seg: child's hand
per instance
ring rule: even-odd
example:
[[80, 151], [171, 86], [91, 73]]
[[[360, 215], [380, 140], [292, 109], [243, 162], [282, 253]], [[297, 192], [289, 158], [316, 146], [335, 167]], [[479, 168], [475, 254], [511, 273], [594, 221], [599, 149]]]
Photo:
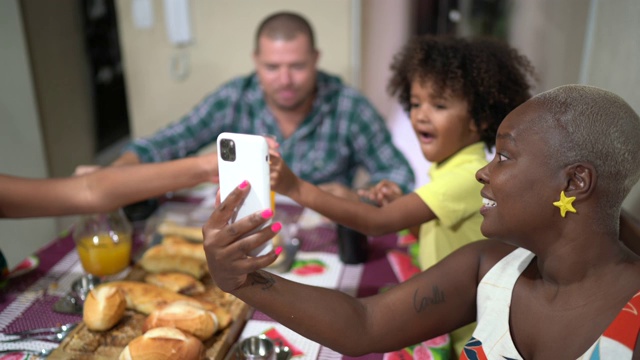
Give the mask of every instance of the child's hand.
[[275, 138], [275, 137], [270, 135], [266, 135], [264, 136], [266, 140], [268, 145], [270, 158], [277, 157], [281, 157], [280, 153], [279, 152], [279, 144]]
[[197, 156], [203, 160], [200, 162], [207, 173], [207, 180], [214, 183], [219, 183], [218, 164], [218, 160], [217, 155], [214, 151], [209, 153], [205, 153]]
[[368, 198], [371, 201], [379, 205], [385, 205], [404, 195], [401, 189], [396, 183], [388, 180], [383, 180], [369, 189], [364, 189], [358, 190], [358, 195]]
[[291, 193], [295, 190], [298, 184], [298, 177], [293, 173], [280, 156], [270, 156], [270, 182], [272, 190], [283, 195], [291, 197]]

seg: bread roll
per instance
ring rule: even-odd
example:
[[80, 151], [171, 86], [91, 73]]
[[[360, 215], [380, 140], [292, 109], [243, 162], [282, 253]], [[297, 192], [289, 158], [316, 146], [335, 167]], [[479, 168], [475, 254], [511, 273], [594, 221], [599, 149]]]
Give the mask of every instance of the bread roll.
[[219, 328], [217, 317], [213, 312], [205, 310], [200, 306], [193, 303], [181, 302], [174, 302], [160, 309], [154, 311], [146, 318], [143, 328], [144, 333], [150, 329], [160, 327], [174, 327], [191, 334], [203, 341], [211, 337]]
[[186, 226], [180, 225], [172, 221], [163, 221], [158, 227], [156, 231], [162, 235], [175, 235], [184, 237], [191, 240], [203, 243], [203, 236], [202, 227]]
[[193, 336], [186, 334], [178, 329], [167, 327], [158, 327], [150, 330], [132, 340], [123, 350], [119, 357], [120, 360], [172, 360], [176, 359], [185, 360], [201, 360], [204, 356], [205, 350], [202, 342]]
[[187, 256], [191, 257], [196, 258], [206, 263], [206, 258], [204, 248], [202, 242], [196, 243], [190, 241], [182, 237], [173, 235], [163, 236], [162, 245], [168, 251], [176, 255]]
[[176, 272], [169, 272], [167, 273], [163, 273], [149, 274], [145, 276], [145, 282], [182, 294], [191, 295], [201, 294], [205, 292], [205, 287], [201, 282], [190, 275]]
[[226, 327], [231, 323], [232, 319], [229, 312], [213, 303], [202, 301], [150, 284], [132, 281], [113, 281], [100, 286], [109, 287], [117, 287], [122, 291], [125, 297], [128, 308], [147, 315], [154, 311], [174, 302], [180, 301], [195, 304], [194, 306], [199, 306], [216, 314], [221, 329]]
[[122, 317], [124, 313], [126, 305], [126, 300], [122, 291], [115, 287], [110, 287], [100, 286], [91, 290], [84, 303], [83, 310], [83, 320], [89, 330], [100, 331], [108, 330], [113, 327]]
[[138, 263], [149, 273], [175, 272], [174, 271], [186, 273], [191, 275], [198, 279], [202, 278], [208, 271], [206, 262], [193, 257], [181, 255], [177, 255], [171, 252], [171, 250], [163, 245], [156, 245], [156, 246], [149, 248], [144, 254]]

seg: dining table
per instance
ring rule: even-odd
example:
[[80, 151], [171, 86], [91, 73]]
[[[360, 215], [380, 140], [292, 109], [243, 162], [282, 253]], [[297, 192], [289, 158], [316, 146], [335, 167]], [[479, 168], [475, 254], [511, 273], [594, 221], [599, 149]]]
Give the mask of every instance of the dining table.
[[[316, 212], [293, 203], [279, 201], [276, 206], [276, 219], [293, 229], [289, 235], [299, 244], [290, 268], [273, 272], [288, 279], [312, 285], [336, 289], [357, 297], [363, 297], [373, 295], [397, 284], [418, 271], [413, 263], [407, 248], [406, 236], [395, 233], [377, 237], [369, 237], [366, 261], [358, 264], [345, 264], [340, 258], [336, 224]], [[31, 329], [56, 326], [82, 322], [82, 314], [66, 314], [53, 311], [54, 304], [69, 293], [73, 282], [84, 274], [76, 249], [71, 229], [61, 233], [32, 254], [40, 261], [33, 270], [11, 279], [0, 292], [0, 354], [19, 349], [37, 351], [55, 349], [60, 343], [51, 341], [35, 340], [4, 342], [9, 333]], [[282, 342], [290, 347], [294, 360], [335, 359], [357, 359], [345, 356], [306, 338], [278, 323], [262, 312], [254, 309], [238, 336], [238, 341], [248, 337], [263, 334]], [[133, 260], [150, 245], [149, 220], [134, 221]], [[357, 358], [373, 360], [393, 358], [389, 354], [373, 353]], [[176, 201], [185, 200], [172, 199], [161, 204], [157, 211]], [[11, 359], [20, 358], [20, 353], [13, 353]]]

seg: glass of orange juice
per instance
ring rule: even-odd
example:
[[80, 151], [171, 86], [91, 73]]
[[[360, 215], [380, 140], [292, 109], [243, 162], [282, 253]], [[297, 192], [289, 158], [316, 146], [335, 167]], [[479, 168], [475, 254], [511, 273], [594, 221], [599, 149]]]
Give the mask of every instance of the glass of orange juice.
[[84, 270], [89, 274], [102, 278], [118, 274], [129, 266], [131, 258], [132, 236], [132, 227], [120, 208], [112, 213], [98, 214], [83, 217], [81, 221], [74, 230], [74, 238], [79, 257]]

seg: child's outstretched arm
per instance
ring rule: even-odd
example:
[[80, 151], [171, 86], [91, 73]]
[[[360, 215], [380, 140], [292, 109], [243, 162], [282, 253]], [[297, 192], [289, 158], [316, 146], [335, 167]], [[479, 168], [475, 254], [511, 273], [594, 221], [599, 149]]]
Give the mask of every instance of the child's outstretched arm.
[[273, 190], [290, 198], [302, 205], [318, 212], [334, 221], [368, 235], [375, 236], [394, 232], [424, 223], [435, 218], [435, 214], [420, 198], [417, 194], [411, 193], [400, 197], [386, 206], [380, 207], [336, 196], [322, 190], [316, 186], [299, 178], [292, 172], [281, 158], [272, 158], [271, 165], [271, 185]]
[[340, 291], [305, 285], [283, 279], [261, 269], [276, 260], [275, 252], [252, 258], [246, 254], [272, 237], [279, 231], [278, 223], [250, 235], [246, 235], [270, 219], [273, 215], [269, 208], [229, 224], [229, 220], [250, 190], [250, 185], [243, 188], [238, 187], [216, 208], [203, 228], [205, 251], [210, 272], [218, 286], [268, 315], [275, 320], [306, 337], [347, 355], [355, 356], [373, 352], [385, 352], [412, 345], [450, 331], [475, 320], [475, 300], [477, 281], [483, 276], [480, 272], [491, 267], [482, 263], [487, 259], [486, 253], [496, 242], [479, 241], [460, 249], [428, 270], [385, 292], [371, 297], [356, 299]]

